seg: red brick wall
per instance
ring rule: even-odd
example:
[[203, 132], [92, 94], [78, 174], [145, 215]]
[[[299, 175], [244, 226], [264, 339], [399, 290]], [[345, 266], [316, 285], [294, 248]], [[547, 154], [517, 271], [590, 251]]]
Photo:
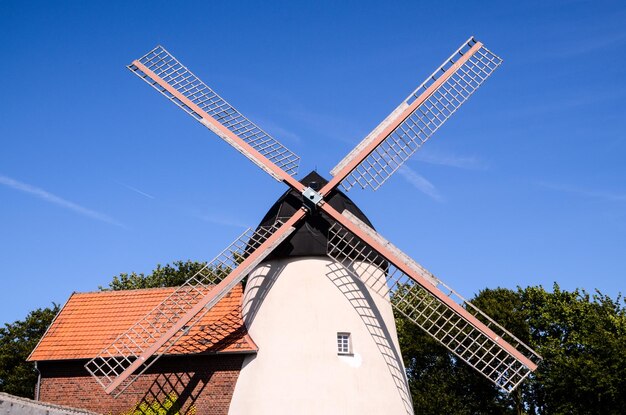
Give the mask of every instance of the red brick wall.
[[180, 407], [181, 414], [195, 411], [196, 415], [227, 415], [236, 381], [245, 355], [211, 355], [199, 356], [163, 357], [158, 361], [117, 398], [106, 394], [98, 383], [86, 371], [84, 367], [85, 361], [57, 361], [39, 362], [38, 367], [41, 374], [39, 401], [75, 407], [112, 415], [131, 411], [143, 402], [149, 405], [155, 401], [163, 402], [168, 395], [174, 392], [178, 398], [177, 403]]

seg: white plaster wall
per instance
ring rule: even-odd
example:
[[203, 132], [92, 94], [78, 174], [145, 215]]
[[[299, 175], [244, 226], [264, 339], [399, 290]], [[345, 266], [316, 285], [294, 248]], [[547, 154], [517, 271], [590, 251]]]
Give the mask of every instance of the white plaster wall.
[[[246, 359], [235, 389], [229, 412], [233, 415], [328, 414], [413, 414], [399, 349], [392, 310], [389, 302], [350, 277], [342, 266], [328, 259], [315, 257], [268, 261], [250, 274], [244, 296], [244, 318], [250, 334], [259, 347], [258, 353]], [[353, 356], [337, 355], [336, 332], [351, 332]]]

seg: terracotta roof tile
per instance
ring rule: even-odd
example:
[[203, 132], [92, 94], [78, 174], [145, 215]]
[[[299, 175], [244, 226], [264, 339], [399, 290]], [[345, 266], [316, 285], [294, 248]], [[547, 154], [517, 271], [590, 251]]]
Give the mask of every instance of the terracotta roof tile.
[[[121, 334], [165, 299], [175, 288], [150, 289], [119, 291], [107, 291], [72, 294], [67, 302], [27, 360], [33, 361], [93, 358]], [[208, 352], [255, 352], [257, 347], [247, 333], [241, 317], [241, 307], [243, 291], [241, 285], [237, 286], [221, 300], [194, 326], [169, 349], [168, 354], [188, 354]]]

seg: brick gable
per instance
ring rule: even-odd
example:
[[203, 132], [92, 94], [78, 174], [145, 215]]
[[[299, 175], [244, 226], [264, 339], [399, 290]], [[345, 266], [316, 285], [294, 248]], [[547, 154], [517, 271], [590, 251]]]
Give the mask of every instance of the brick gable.
[[41, 375], [39, 390], [39, 401], [85, 409], [99, 413], [113, 415], [130, 412], [142, 404], [148, 406], [158, 402], [164, 403], [168, 396], [176, 396], [180, 414], [193, 413], [200, 415], [227, 415], [231, 399], [244, 357], [243, 353], [224, 355], [177, 356], [164, 356], [117, 398], [106, 394], [96, 380], [87, 373], [84, 367], [85, 360], [56, 361], [42, 362], [38, 364]]

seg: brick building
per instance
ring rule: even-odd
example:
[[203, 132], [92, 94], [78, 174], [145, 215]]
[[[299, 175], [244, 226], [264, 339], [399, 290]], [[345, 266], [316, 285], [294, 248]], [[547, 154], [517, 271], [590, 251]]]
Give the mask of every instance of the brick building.
[[215, 306], [159, 360], [116, 398], [105, 393], [99, 383], [87, 371], [84, 366], [87, 361], [95, 356], [121, 333], [146, 314], [173, 292], [174, 288], [165, 288], [119, 291], [107, 291], [72, 294], [28, 359], [37, 363], [40, 376], [37, 387], [37, 397], [40, 401], [79, 408], [107, 414], [132, 413], [136, 408], [176, 407], [183, 413], [227, 415], [236, 382], [245, 356], [256, 353], [257, 347], [246, 331], [241, 315], [242, 287], [237, 286]]

